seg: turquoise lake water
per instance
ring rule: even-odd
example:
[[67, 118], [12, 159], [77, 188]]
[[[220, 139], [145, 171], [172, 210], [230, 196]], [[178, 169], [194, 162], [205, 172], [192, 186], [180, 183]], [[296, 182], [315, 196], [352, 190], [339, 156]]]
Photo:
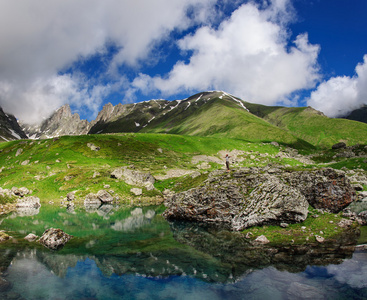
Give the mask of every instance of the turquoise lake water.
[[[98, 207], [57, 207], [53, 205], [44, 205], [38, 210], [25, 210], [14, 213], [1, 219], [0, 229], [9, 232], [14, 238], [0, 245], [0, 299], [211, 299], [367, 299], [367, 252], [355, 251], [354, 245], [358, 242], [358, 235], [350, 232], [340, 240], [322, 245], [308, 246], [295, 246], [285, 245], [279, 248], [252, 245], [240, 234], [217, 228], [204, 227], [187, 223], [167, 222], [161, 215], [165, 207], [121, 208], [110, 205]], [[35, 242], [28, 242], [23, 239], [29, 233], [40, 235], [49, 227], [60, 228], [74, 237], [59, 251], [52, 251]]]

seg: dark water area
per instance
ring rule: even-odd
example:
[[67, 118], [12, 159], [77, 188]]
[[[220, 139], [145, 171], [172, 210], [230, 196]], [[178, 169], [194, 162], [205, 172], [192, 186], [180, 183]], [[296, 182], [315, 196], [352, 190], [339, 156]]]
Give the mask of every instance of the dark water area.
[[[98, 207], [59, 207], [52, 205], [44, 205], [38, 210], [24, 210], [16, 212], [0, 220], [0, 229], [10, 233], [13, 239], [0, 244], [0, 299], [211, 299], [367, 299], [367, 252], [354, 250], [361, 237], [355, 232], [348, 232], [339, 239], [322, 244], [294, 246], [285, 244], [281, 247], [253, 245], [241, 234], [218, 228], [204, 227], [187, 223], [167, 222], [161, 215], [165, 207], [121, 208], [110, 205]], [[31, 232], [40, 236], [49, 227], [59, 228], [74, 236], [63, 248], [57, 251], [50, 250], [36, 242], [25, 241], [24, 237]], [[361, 236], [366, 236], [363, 228]]]

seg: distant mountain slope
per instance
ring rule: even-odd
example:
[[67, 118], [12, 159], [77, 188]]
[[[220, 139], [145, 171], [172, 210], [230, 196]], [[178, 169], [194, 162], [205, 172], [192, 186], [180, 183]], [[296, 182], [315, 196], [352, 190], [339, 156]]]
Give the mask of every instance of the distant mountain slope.
[[20, 139], [26, 139], [27, 137], [26, 135], [20, 127], [16, 119], [13, 115], [8, 114], [3, 111], [1, 107], [0, 108], [0, 141], [8, 141]]
[[91, 125], [87, 120], [80, 120], [78, 113], [72, 114], [70, 107], [67, 103], [54, 112], [50, 117], [46, 119], [40, 124], [33, 125], [25, 124], [21, 125], [23, 129], [27, 136], [34, 139], [43, 138], [50, 138], [59, 136], [70, 135], [79, 135], [86, 134], [89, 132]]
[[292, 108], [284, 107], [270, 107], [246, 103], [252, 113], [256, 114], [276, 126], [286, 130], [301, 139], [317, 147], [329, 147], [334, 144], [342, 141], [351, 145], [359, 143], [367, 144], [367, 125], [363, 123], [342, 119], [334, 119], [326, 117], [324, 114], [310, 107], [296, 107]]
[[119, 104], [114, 106], [110, 103], [105, 105], [95, 120], [89, 123], [80, 119], [78, 114], [72, 115], [68, 105], [62, 107], [40, 125], [35, 127], [23, 126], [26, 133], [33, 138], [41, 138], [70, 135], [130, 132], [155, 133], [165, 133], [185, 135], [235, 138], [252, 142], [276, 142], [302, 148], [319, 147], [325, 148], [342, 141], [350, 145], [359, 143], [367, 145], [367, 124], [343, 119], [331, 119], [319, 112], [309, 107], [290, 107], [268, 106], [250, 103], [222, 91], [212, 91], [199, 93], [183, 100], [153, 100], [130, 104]]
[[367, 123], [367, 105], [365, 105], [360, 108], [353, 111], [351, 113], [344, 117], [343, 118], [351, 120], [359, 121], [360, 122]]
[[200, 93], [183, 101], [175, 109], [151, 122], [142, 132], [163, 133], [204, 136], [223, 137], [240, 139], [252, 142], [270, 142], [275, 141], [286, 144], [298, 146], [310, 146], [293, 135], [289, 132], [279, 128], [260, 118], [250, 113], [246, 107], [243, 101], [228, 94], [223, 92]]

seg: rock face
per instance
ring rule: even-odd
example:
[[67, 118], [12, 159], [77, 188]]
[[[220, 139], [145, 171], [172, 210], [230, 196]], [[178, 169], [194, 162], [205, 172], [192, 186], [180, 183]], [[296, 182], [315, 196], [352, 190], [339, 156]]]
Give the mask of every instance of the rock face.
[[86, 120], [81, 120], [79, 115], [77, 113], [73, 114], [71, 112], [70, 106], [67, 104], [57, 110], [48, 118], [41, 123], [36, 125], [22, 124], [22, 128], [27, 135], [29, 137], [33, 139], [42, 138], [47, 138], [60, 136], [65, 135], [76, 135], [87, 134], [92, 125]]
[[242, 230], [249, 227], [267, 224], [295, 223], [304, 221], [307, 217], [309, 204], [316, 208], [322, 209], [332, 212], [339, 212], [355, 199], [355, 193], [349, 181], [343, 172], [330, 169], [324, 169], [315, 171], [285, 172], [279, 169], [270, 174], [261, 169], [254, 169], [235, 171], [232, 175], [219, 171], [213, 172], [201, 187], [173, 195], [166, 200], [167, 209], [162, 215], [167, 219], [184, 220], [207, 223], [215, 223], [227, 225], [233, 230]]
[[6, 141], [22, 139], [26, 139], [28, 137], [20, 127], [18, 123], [16, 118], [12, 115], [8, 114], [3, 111], [1, 107], [0, 108], [0, 141]]
[[154, 185], [153, 185], [155, 181], [154, 177], [149, 173], [146, 173], [135, 170], [128, 169], [127, 167], [122, 167], [124, 168], [118, 168], [114, 170], [111, 174], [111, 177], [114, 178], [119, 179], [123, 179], [126, 183], [130, 185], [134, 185], [142, 187], [144, 187], [148, 190], [150, 190], [154, 189]]
[[41, 244], [48, 248], [52, 250], [57, 250], [63, 247], [72, 237], [72, 236], [66, 233], [60, 229], [50, 228], [44, 232], [39, 241]]
[[308, 172], [307, 171], [285, 174], [283, 178], [288, 183], [299, 190], [306, 198], [310, 205], [317, 209], [322, 209], [334, 213], [338, 213], [346, 207], [356, 199], [356, 193], [349, 180], [343, 171], [340, 171], [329, 168], [316, 171]]

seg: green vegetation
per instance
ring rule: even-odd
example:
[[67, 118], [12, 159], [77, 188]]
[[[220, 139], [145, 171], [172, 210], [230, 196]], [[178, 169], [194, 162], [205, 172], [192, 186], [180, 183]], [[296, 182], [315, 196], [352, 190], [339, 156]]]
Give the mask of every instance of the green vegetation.
[[[270, 242], [270, 245], [285, 244], [289, 244], [300, 245], [312, 242], [316, 242], [316, 236], [319, 236], [328, 240], [336, 239], [346, 230], [337, 225], [343, 218], [339, 212], [339, 214], [335, 214], [323, 212], [319, 212], [311, 207], [310, 206], [308, 217], [303, 223], [291, 224], [286, 228], [282, 228], [278, 226], [267, 226], [248, 228], [242, 232], [246, 235], [251, 233], [250, 238], [253, 240], [262, 235], [266, 236]], [[359, 226], [355, 222], [354, 227]]]

